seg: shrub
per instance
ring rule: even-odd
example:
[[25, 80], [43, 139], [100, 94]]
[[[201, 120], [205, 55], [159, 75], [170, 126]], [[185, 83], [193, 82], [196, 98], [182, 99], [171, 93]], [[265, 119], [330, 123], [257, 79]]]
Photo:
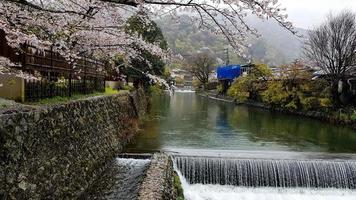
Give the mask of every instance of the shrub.
[[347, 123], [350, 121], [350, 118], [348, 114], [346, 113], [340, 112], [339, 115], [339, 120], [340, 120]]
[[308, 111], [309, 110], [315, 110], [319, 108], [320, 106], [319, 99], [315, 97], [309, 97], [301, 99], [301, 103], [304, 110]]
[[249, 90], [247, 82], [247, 80], [245, 77], [241, 77], [237, 79], [236, 79], [232, 85], [228, 90], [228, 95], [232, 97], [241, 102], [246, 101], [249, 97]]
[[199, 89], [202, 85], [200, 82], [200, 81], [194, 79], [192, 82], [193, 87], [197, 90], [199, 90]]
[[59, 77], [57, 81], [57, 82], [54, 83], [54, 84], [56, 87], [66, 89], [68, 87], [68, 83], [67, 83], [65, 78], [63, 77]]
[[[262, 94], [262, 98], [263, 102], [273, 106], [275, 107], [278, 106], [286, 107], [290, 102], [291, 101], [287, 101], [290, 99], [290, 95], [288, 91], [286, 91], [281, 82], [277, 81], [274, 81], [270, 83], [267, 90], [265, 90]], [[295, 107], [291, 105], [290, 105], [287, 107]]]
[[122, 86], [123, 91], [124, 90], [128, 90], [130, 91], [134, 90], [134, 87], [129, 85], [126, 85]]
[[179, 77], [176, 77], [175, 80], [176, 84], [180, 85], [184, 85], [185, 84], [185, 80]]
[[351, 118], [352, 121], [356, 121], [356, 110], [354, 110], [350, 118]]
[[265, 80], [265, 81], [273, 77], [272, 72], [272, 70], [265, 64], [255, 64], [250, 73], [247, 77], [251, 78], [249, 79], [261, 80]]
[[330, 98], [331, 96], [331, 88], [329, 83], [324, 79], [316, 79], [318, 80], [314, 80], [311, 82], [312, 86], [313, 94], [318, 96], [326, 98]]
[[163, 95], [163, 92], [164, 94], [162, 87], [156, 84], [155, 85], [151, 85], [149, 88], [149, 91], [150, 95]]
[[330, 98], [319, 98], [320, 106], [323, 108], [328, 108], [332, 107], [332, 102]]
[[217, 88], [219, 84], [218, 82], [209, 82], [206, 84], [206, 88], [204, 89], [209, 90], [213, 90], [217, 89]]
[[244, 77], [240, 77], [236, 79], [228, 91], [228, 95], [234, 98], [239, 101], [246, 101], [247, 99], [254, 100], [259, 100], [260, 93], [265, 90], [267, 81], [268, 80], [272, 77], [272, 72], [268, 67], [267, 65], [262, 64], [258, 64], [253, 67], [251, 71], [248, 75]]
[[245, 101], [248, 99], [255, 101], [260, 101], [273, 107], [279, 107], [291, 110], [306, 110], [304, 111], [321, 109], [328, 112], [332, 106], [331, 97], [331, 92], [329, 84], [326, 80], [322, 79], [312, 80], [312, 74], [306, 70], [302, 63], [296, 62], [290, 65], [281, 66], [277, 75], [273, 76], [269, 68], [264, 65], [256, 65], [247, 76], [238, 78], [232, 85], [228, 91], [228, 95], [240, 101]]
[[284, 106], [283, 107], [289, 110], [297, 110], [298, 108], [297, 102], [295, 100], [293, 100], [291, 101], [286, 105]]
[[217, 91], [220, 95], [223, 91], [223, 86], [220, 82], [217, 86]]

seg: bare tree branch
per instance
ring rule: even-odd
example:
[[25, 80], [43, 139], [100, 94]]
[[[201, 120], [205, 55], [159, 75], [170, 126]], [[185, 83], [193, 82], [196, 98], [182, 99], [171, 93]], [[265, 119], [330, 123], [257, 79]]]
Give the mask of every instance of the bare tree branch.
[[[356, 69], [356, 15], [349, 11], [344, 11], [337, 16], [330, 15], [325, 23], [319, 27], [309, 32], [309, 37], [305, 44], [304, 51], [306, 56], [316, 68], [325, 74], [329, 79], [331, 83], [334, 100], [338, 101], [339, 97], [338, 83], [341, 81], [345, 83], [350, 71]], [[345, 91], [341, 91], [342, 94]]]

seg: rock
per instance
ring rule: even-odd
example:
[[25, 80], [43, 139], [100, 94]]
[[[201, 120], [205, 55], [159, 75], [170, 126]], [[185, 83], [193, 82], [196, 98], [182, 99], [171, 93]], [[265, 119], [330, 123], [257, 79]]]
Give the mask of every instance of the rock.
[[18, 185], [19, 188], [25, 191], [27, 189], [28, 185], [25, 181], [21, 181]]

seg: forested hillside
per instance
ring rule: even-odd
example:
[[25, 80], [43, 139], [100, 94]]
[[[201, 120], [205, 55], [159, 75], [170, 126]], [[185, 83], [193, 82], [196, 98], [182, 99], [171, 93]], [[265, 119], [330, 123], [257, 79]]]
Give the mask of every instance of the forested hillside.
[[[250, 38], [251, 47], [247, 53], [252, 56], [252, 61], [267, 63], [270, 65], [279, 65], [288, 63], [298, 58], [301, 52], [302, 39], [297, 37], [281, 27], [275, 21], [262, 21], [258, 19], [250, 17], [247, 22], [253, 27], [257, 29], [262, 36], [258, 38]], [[171, 49], [175, 52], [184, 55], [188, 55], [196, 52], [200, 50], [207, 50], [209, 49], [224, 63], [226, 59], [226, 50], [227, 44], [225, 40], [222, 36], [215, 35], [209, 32], [200, 30], [196, 27], [194, 27], [188, 17], [183, 15], [178, 21], [173, 21], [169, 18], [164, 18], [157, 21]], [[247, 61], [233, 53], [231, 48], [229, 52], [230, 63], [243, 63]], [[300, 35], [304, 35], [307, 31], [302, 29], [297, 29]]]

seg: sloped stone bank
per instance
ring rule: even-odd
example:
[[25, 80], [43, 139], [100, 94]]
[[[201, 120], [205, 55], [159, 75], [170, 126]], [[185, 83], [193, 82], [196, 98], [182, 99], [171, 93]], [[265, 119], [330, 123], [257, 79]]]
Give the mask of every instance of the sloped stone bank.
[[96, 97], [70, 102], [63, 104], [30, 108], [23, 108], [0, 111], [0, 199], [73, 199], [80, 195], [96, 178], [101, 172], [107, 162], [111, 161], [129, 140], [133, 137], [137, 130], [138, 118], [143, 115], [147, 107], [146, 97], [142, 90], [131, 93], [122, 93], [117, 95]]
[[162, 153], [157, 153], [152, 156], [151, 164], [147, 170], [146, 175], [140, 188], [139, 195], [139, 200], [172, 200], [177, 198], [177, 192], [174, 187], [174, 172], [172, 159], [166, 154]]

